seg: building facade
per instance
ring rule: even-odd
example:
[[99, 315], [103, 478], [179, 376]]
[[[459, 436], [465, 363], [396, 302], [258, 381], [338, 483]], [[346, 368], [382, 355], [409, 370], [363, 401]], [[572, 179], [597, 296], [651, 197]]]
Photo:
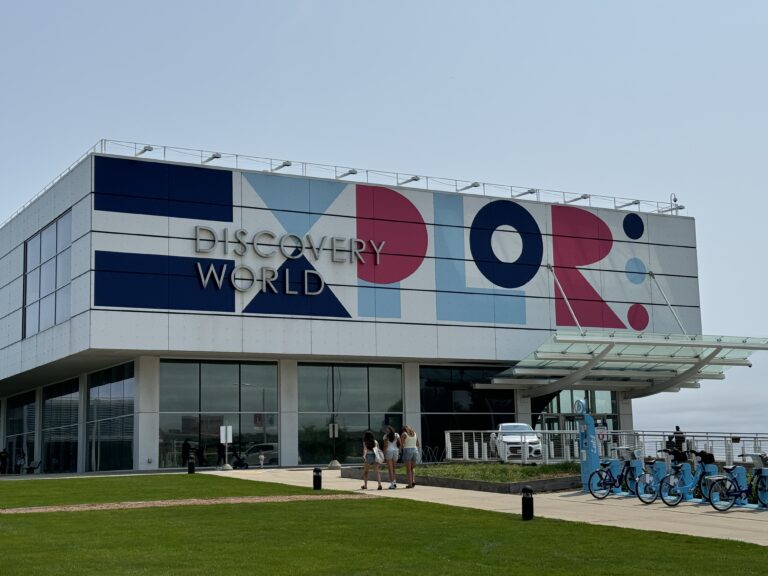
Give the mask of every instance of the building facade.
[[220, 425], [233, 426], [234, 448], [252, 464], [289, 465], [359, 461], [362, 432], [409, 424], [420, 433], [423, 446], [438, 458], [446, 429], [494, 429], [500, 422], [521, 421], [555, 429], [572, 426], [572, 401], [582, 397], [611, 428], [632, 427], [631, 400], [615, 390], [564, 390], [533, 398], [512, 388], [484, 386], [532, 354], [559, 330], [588, 329], [617, 334], [701, 332], [694, 220], [688, 217], [363, 183], [91, 153], [0, 229], [0, 439], [17, 462], [38, 463], [44, 473], [181, 467], [185, 441], [201, 462], [215, 463]]

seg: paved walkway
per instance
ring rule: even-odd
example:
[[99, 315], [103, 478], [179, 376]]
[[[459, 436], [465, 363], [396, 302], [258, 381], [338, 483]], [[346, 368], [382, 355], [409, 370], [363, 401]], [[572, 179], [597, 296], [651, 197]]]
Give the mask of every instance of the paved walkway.
[[[535, 516], [613, 526], [743, 541], [768, 546], [768, 510], [758, 510], [734, 508], [727, 512], [717, 512], [709, 504], [680, 504], [672, 509], [659, 501], [646, 506], [635, 498], [609, 497], [601, 502], [582, 492], [560, 492], [534, 495]], [[360, 491], [361, 480], [341, 478], [338, 470], [324, 470], [322, 479], [324, 489], [354, 491], [375, 497], [402, 498], [507, 513], [521, 513], [521, 496], [424, 486], [407, 489], [387, 490], [377, 491], [375, 481], [369, 483], [369, 491]], [[211, 472], [219, 475], [308, 487], [312, 487], [312, 469], [250, 469], [241, 471]]]

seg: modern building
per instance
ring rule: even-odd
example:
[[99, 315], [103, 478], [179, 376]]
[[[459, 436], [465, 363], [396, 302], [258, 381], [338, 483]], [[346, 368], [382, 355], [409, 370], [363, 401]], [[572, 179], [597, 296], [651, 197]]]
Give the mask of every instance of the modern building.
[[765, 348], [765, 343], [746, 340], [727, 345], [701, 336], [694, 219], [679, 215], [679, 205], [550, 193], [545, 191], [197, 152], [154, 146], [125, 147], [104, 140], [0, 228], [0, 443], [10, 451], [13, 466], [39, 463], [42, 473], [181, 468], [184, 440], [200, 459], [215, 464], [220, 425], [233, 426], [234, 448], [254, 465], [262, 454], [267, 466], [359, 461], [362, 432], [410, 424], [420, 433], [423, 446], [439, 456], [447, 429], [494, 429], [500, 422], [523, 421], [548, 430], [573, 427], [573, 401], [581, 397], [610, 428], [632, 428], [632, 397], [698, 384], [703, 378], [721, 378], [723, 366], [748, 364], [749, 350]]

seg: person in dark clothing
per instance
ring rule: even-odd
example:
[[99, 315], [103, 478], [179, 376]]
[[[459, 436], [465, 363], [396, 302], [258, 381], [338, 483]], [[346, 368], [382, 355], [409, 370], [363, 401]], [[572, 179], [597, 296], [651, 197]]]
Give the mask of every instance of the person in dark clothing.
[[676, 426], [674, 436], [673, 434], [676, 449], [680, 451], [684, 450], [685, 439], [685, 435], [683, 431], [681, 431], [680, 426]]
[[219, 443], [217, 447], [217, 466], [224, 466], [226, 459], [225, 450], [225, 446], [223, 443]]
[[0, 474], [7, 474], [9, 466], [9, 453], [4, 447], [0, 452]]
[[182, 445], [181, 454], [181, 465], [185, 467], [188, 463], [190, 458], [190, 453], [191, 447], [188, 439], [185, 439]]

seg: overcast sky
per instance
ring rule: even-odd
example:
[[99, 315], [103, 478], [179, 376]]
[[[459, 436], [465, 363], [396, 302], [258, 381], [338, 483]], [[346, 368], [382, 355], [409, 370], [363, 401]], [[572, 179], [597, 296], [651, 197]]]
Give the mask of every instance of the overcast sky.
[[[644, 1], [625, 2], [555, 1], [316, 2], [82, 1], [1, 1], [0, 15], [0, 220], [4, 220], [101, 138], [145, 142], [613, 196], [668, 202], [673, 192], [696, 220], [704, 334], [768, 336], [764, 285], [768, 118], [768, 2]], [[705, 382], [701, 389], [661, 395], [635, 402], [636, 428], [724, 431], [764, 431], [768, 400], [768, 353], [756, 353], [753, 368], [732, 368], [725, 382]]]

